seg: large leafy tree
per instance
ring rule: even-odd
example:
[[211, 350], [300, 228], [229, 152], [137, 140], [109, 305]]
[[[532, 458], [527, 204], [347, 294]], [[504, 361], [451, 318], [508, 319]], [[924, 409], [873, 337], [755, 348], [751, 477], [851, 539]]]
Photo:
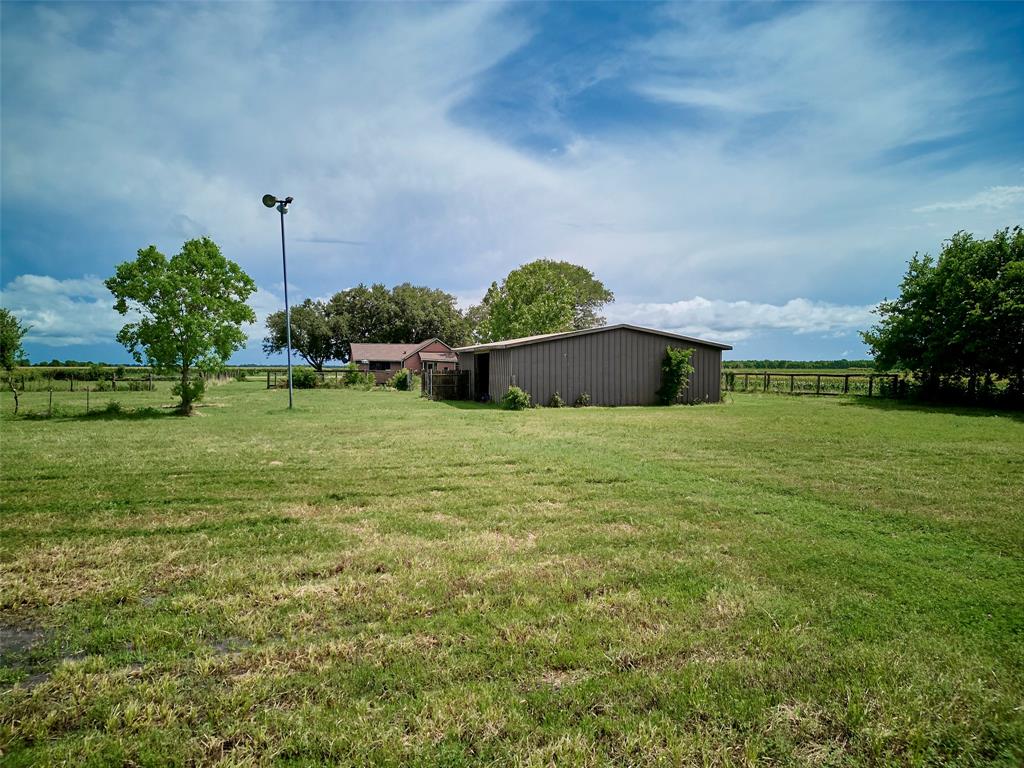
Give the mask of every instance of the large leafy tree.
[[185, 415], [192, 411], [192, 403], [202, 395], [203, 381], [199, 374], [220, 369], [233, 352], [245, 346], [246, 338], [241, 326], [255, 321], [255, 314], [245, 301], [256, 291], [255, 283], [236, 263], [225, 258], [213, 240], [205, 237], [187, 241], [177, 255], [168, 259], [153, 246], [139, 250], [136, 260], [119, 264], [114, 275], [104, 283], [115, 297], [115, 308], [121, 315], [136, 314], [138, 319], [126, 324], [117, 335], [117, 340], [127, 348], [138, 363], [146, 362], [157, 370], [175, 372], [180, 378], [173, 391], [181, 398], [180, 409]]
[[474, 337], [481, 342], [594, 327], [604, 324], [605, 320], [598, 312], [604, 305], [614, 300], [614, 295], [586, 268], [566, 262], [547, 260], [536, 260], [514, 270], [499, 284], [493, 282], [480, 306], [472, 308], [469, 314], [474, 324]]
[[[330, 313], [325, 302], [308, 299], [291, 309], [291, 347], [317, 371], [321, 371], [328, 360], [347, 360], [348, 350], [346, 341], [348, 334], [343, 318]], [[264, 351], [268, 354], [278, 353], [285, 349], [287, 344], [285, 311], [281, 310], [269, 315], [266, 322], [268, 333], [263, 344]]]
[[914, 254], [901, 285], [899, 298], [880, 302], [877, 312], [881, 320], [862, 336], [874, 354], [879, 367], [903, 369], [915, 373], [929, 391], [948, 379], [968, 379], [972, 390], [980, 377], [1001, 377], [1007, 379], [1015, 394], [1024, 391], [1024, 231], [1020, 227], [998, 231], [990, 240], [979, 239], [960, 231], [944, 244], [939, 259]]
[[19, 403], [19, 395], [13, 379], [13, 372], [24, 356], [22, 341], [29, 328], [21, 323], [15, 315], [5, 308], [0, 308], [0, 366], [5, 372], [8, 384], [14, 396], [14, 412], [18, 413]]
[[384, 284], [360, 285], [334, 294], [327, 306], [327, 313], [336, 319], [345, 333], [344, 342], [346, 359], [348, 354], [348, 345], [353, 342], [394, 343], [417, 342], [436, 337], [454, 346], [468, 342], [468, 331], [465, 318], [456, 306], [454, 296], [443, 291], [404, 283], [389, 290]]
[[468, 331], [465, 317], [456, 305], [456, 298], [445, 291], [403, 283], [392, 288], [391, 293], [395, 308], [394, 322], [389, 334], [397, 340], [422, 341], [436, 337], [455, 347], [468, 342]]
[[[361, 283], [353, 288], [341, 291], [335, 294], [328, 303], [329, 312], [334, 316], [342, 319], [347, 331], [346, 346], [352, 342], [369, 342], [386, 343], [392, 341], [392, 330], [396, 324], [396, 308], [390, 291], [382, 284], [365, 285]], [[398, 342], [410, 340], [401, 338]]]

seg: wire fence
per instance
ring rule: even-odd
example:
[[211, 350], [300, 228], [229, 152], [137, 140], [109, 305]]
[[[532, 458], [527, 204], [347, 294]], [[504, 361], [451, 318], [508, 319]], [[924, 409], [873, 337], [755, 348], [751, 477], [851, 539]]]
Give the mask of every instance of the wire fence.
[[832, 396], [855, 395], [869, 397], [900, 397], [906, 387], [897, 374], [862, 374], [747, 372], [725, 370], [722, 374], [722, 390], [732, 392], [757, 392], [778, 394]]

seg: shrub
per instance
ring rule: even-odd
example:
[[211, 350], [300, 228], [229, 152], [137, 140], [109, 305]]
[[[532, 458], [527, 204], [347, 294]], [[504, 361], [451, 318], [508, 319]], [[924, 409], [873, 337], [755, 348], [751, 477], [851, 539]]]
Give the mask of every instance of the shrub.
[[408, 369], [402, 368], [391, 377], [388, 381], [386, 386], [402, 391], [410, 391], [412, 386], [412, 374]]
[[307, 368], [292, 369], [292, 383], [294, 388], [305, 389], [311, 389], [317, 386], [319, 378], [316, 372]]
[[589, 394], [585, 392], [581, 392], [577, 397], [574, 403], [574, 407], [587, 407], [591, 405], [591, 398]]
[[[191, 379], [186, 385], [189, 389], [187, 393], [189, 402], [197, 401], [201, 399], [205, 391], [205, 381], [200, 375]], [[181, 381], [176, 381], [172, 386], [171, 390], [172, 396], [182, 398], [183, 396], [183, 390]]]
[[693, 350], [670, 347], [667, 347], [661, 366], [661, 376], [662, 386], [657, 392], [658, 401], [663, 405], [668, 405], [676, 403], [688, 385], [689, 377], [694, 369], [691, 363]]
[[530, 407], [531, 401], [531, 397], [529, 393], [516, 386], [511, 386], [502, 399], [501, 403], [501, 407], [509, 410], [522, 410]]
[[354, 362], [349, 362], [345, 367], [343, 378], [343, 383], [347, 386], [357, 386], [362, 384], [364, 380], [362, 373]]
[[560, 395], [560, 393], [556, 391], [549, 400], [548, 407], [557, 408], [561, 408], [565, 406], [565, 402]]
[[735, 383], [736, 375], [735, 371], [725, 371], [725, 389], [731, 391], [735, 391]]
[[243, 382], [247, 380], [247, 374], [244, 370], [239, 368], [234, 371], [234, 378], [236, 381]]

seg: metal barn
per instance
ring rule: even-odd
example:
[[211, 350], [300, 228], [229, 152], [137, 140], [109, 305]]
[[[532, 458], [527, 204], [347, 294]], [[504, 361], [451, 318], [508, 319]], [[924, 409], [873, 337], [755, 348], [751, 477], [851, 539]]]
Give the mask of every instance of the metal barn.
[[668, 346], [694, 349], [692, 363], [694, 368], [685, 397], [688, 402], [716, 402], [720, 400], [721, 361], [722, 351], [732, 349], [729, 345], [626, 324], [515, 339], [457, 348], [460, 370], [471, 372], [470, 390], [474, 399], [500, 400], [511, 386], [515, 385], [530, 393], [535, 404], [546, 405], [556, 391], [570, 405], [582, 393], [589, 394], [592, 404], [609, 406], [654, 404], [661, 381], [661, 364]]

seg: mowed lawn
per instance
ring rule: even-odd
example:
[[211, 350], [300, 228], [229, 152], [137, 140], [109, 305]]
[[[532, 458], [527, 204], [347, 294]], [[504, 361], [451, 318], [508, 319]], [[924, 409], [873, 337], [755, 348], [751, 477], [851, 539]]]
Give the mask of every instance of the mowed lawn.
[[[692, 407], [504, 411], [465, 404], [439, 404], [398, 392], [298, 391], [294, 413], [286, 412], [287, 394], [252, 382], [212, 387], [198, 417], [10, 419], [11, 396], [3, 398], [0, 536], [0, 761], [7, 765], [86, 764], [487, 765], [1020, 764], [1024, 759], [1024, 419], [981, 411], [932, 410], [835, 398], [735, 395], [726, 404]], [[124, 406], [166, 401], [166, 393], [117, 393]], [[29, 409], [44, 408], [46, 394], [24, 396]]]

